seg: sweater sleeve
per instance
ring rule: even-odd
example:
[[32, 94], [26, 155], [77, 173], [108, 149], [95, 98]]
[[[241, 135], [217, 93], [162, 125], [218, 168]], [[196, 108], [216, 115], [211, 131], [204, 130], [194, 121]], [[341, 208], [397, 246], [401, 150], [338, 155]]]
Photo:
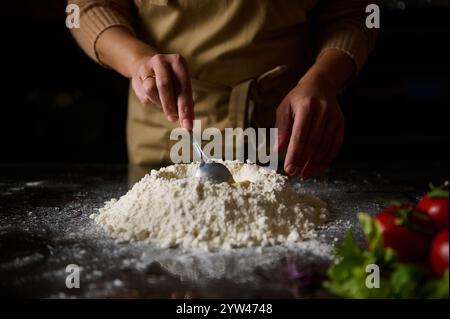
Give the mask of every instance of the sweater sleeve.
[[314, 39], [317, 57], [329, 49], [336, 49], [345, 53], [351, 57], [356, 67], [355, 75], [362, 67], [374, 45], [377, 35], [377, 29], [370, 29], [366, 27], [365, 22], [368, 13], [366, 13], [366, 6], [371, 3], [377, 3], [377, 1], [371, 0], [322, 0], [319, 4], [313, 18], [314, 33], [315, 35]]
[[96, 48], [97, 41], [103, 32], [108, 29], [115, 26], [123, 27], [129, 30], [134, 34], [133, 24], [131, 12], [131, 6], [130, 1], [124, 0], [68, 0], [68, 4], [76, 4], [80, 9], [80, 28], [71, 29], [72, 34], [82, 49], [93, 59], [97, 62], [103, 65], [99, 58]]

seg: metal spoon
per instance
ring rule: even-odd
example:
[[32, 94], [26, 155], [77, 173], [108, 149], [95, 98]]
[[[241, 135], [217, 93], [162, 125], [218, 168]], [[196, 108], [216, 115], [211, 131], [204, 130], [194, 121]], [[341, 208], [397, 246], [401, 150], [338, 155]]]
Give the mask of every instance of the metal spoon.
[[190, 139], [197, 153], [200, 157], [200, 163], [195, 176], [199, 178], [207, 180], [216, 183], [229, 182], [233, 184], [234, 180], [232, 175], [225, 165], [211, 160], [206, 156], [202, 150], [200, 144], [196, 140], [193, 135], [193, 131], [189, 131]]

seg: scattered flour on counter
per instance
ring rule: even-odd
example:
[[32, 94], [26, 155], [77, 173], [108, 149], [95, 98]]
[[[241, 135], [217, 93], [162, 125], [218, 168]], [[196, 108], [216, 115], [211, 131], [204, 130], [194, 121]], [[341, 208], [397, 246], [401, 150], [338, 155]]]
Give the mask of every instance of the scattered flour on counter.
[[233, 184], [224, 183], [218, 184], [203, 181], [194, 177], [198, 164], [178, 164], [152, 171], [144, 177], [126, 194], [119, 199], [112, 199], [92, 217], [112, 236], [124, 240], [142, 240], [155, 243], [161, 247], [178, 247], [208, 250], [227, 249], [241, 247], [264, 246], [299, 242], [316, 227], [326, 222], [328, 215], [327, 205], [316, 197], [300, 195], [293, 188], [286, 177], [254, 164], [226, 160], [224, 164], [228, 167], [237, 183]]

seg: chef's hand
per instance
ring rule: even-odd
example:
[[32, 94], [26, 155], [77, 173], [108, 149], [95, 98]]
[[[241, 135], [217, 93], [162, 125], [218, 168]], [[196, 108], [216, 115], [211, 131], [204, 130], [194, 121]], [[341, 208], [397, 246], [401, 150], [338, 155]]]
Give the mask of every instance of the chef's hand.
[[179, 120], [182, 127], [188, 130], [192, 130], [194, 114], [193, 108], [194, 106], [190, 79], [186, 63], [182, 57], [178, 54], [157, 54], [152, 56], [147, 56], [138, 60], [134, 69], [132, 76], [132, 86], [139, 100], [145, 105], [151, 104], [161, 106], [168, 121], [173, 122]]
[[289, 175], [309, 178], [312, 173], [325, 170], [337, 154], [342, 144], [344, 135], [344, 118], [336, 98], [337, 93], [326, 79], [316, 78], [303, 80], [286, 96], [277, 109], [276, 127], [278, 128], [278, 149], [287, 149], [284, 168]]
[[188, 130], [192, 129], [194, 116], [192, 92], [189, 74], [185, 61], [179, 54], [157, 54], [156, 50], [136, 37], [131, 31], [121, 26], [114, 26], [104, 31], [98, 39], [96, 45], [96, 51], [99, 62], [113, 69], [131, 79], [133, 89], [141, 102], [146, 105], [151, 103], [162, 107], [167, 119], [173, 123], [179, 119], [181, 125]]
[[278, 107], [276, 118], [276, 128], [278, 128], [278, 150], [287, 149], [284, 167], [287, 174], [304, 178], [309, 178], [313, 172], [325, 170], [336, 156], [343, 142], [345, 123], [344, 117], [336, 98], [339, 92], [355, 72], [355, 66], [351, 58], [344, 53], [334, 49], [324, 52], [300, 81], [296, 87], [291, 90]]

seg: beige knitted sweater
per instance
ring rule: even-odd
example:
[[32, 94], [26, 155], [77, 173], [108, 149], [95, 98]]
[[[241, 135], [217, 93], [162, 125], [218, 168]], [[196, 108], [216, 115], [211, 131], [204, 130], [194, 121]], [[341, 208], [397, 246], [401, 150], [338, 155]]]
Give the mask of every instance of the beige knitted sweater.
[[[312, 44], [317, 57], [325, 50], [332, 48], [341, 50], [352, 58], [359, 70], [362, 66], [374, 44], [377, 32], [373, 29], [367, 29], [364, 22], [367, 15], [365, 8], [370, 3], [374, 3], [378, 1], [356, 0], [299, 0], [309, 4], [304, 8], [309, 8], [311, 12], [304, 13], [314, 19], [315, 27]], [[96, 41], [105, 30], [114, 26], [122, 26], [135, 33], [138, 24], [132, 12], [148, 0], [70, 0], [67, 2], [76, 4], [80, 7], [81, 15], [81, 28], [72, 30], [77, 41], [83, 50], [92, 58], [99, 62], [96, 50]], [[164, 4], [169, 0], [151, 0], [155, 4]], [[292, 1], [290, 0], [278, 0], [282, 1]]]

